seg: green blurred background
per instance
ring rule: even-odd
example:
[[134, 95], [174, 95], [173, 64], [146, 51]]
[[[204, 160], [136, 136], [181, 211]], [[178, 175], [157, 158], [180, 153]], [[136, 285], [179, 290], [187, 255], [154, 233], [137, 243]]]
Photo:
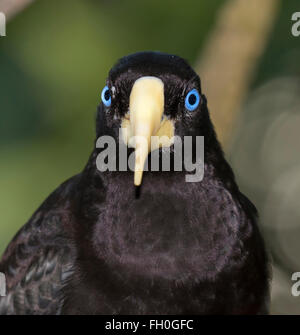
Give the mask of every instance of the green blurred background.
[[[156, 50], [177, 54], [185, 58], [192, 64], [198, 64], [210, 34], [215, 28], [221, 10], [226, 4], [226, 0], [195, 1], [81, 0], [37, 0], [10, 20], [7, 26], [7, 36], [0, 38], [0, 208], [1, 215], [0, 232], [0, 255], [13, 236], [45, 198], [62, 182], [82, 169], [93, 147], [96, 109], [108, 70], [123, 55], [143, 50]], [[291, 296], [291, 274], [300, 270], [300, 212], [299, 208], [300, 190], [300, 157], [299, 153], [300, 137], [300, 39], [291, 35], [291, 14], [300, 10], [299, 0], [281, 1], [269, 34], [251, 77], [251, 82], [234, 118], [234, 126], [227, 136], [228, 140], [224, 143], [226, 155], [233, 167], [241, 189], [258, 207], [261, 219], [260, 225], [273, 258], [272, 314], [300, 314], [300, 298]], [[202, 87], [205, 93], [205, 80]]]

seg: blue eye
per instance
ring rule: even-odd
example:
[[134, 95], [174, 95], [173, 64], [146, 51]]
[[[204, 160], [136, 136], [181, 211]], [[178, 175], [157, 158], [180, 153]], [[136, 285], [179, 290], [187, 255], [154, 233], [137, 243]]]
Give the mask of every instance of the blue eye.
[[108, 107], [111, 105], [111, 96], [110, 91], [108, 87], [109, 86], [105, 86], [102, 91], [101, 96], [102, 101], [105, 106]]
[[197, 89], [193, 89], [186, 95], [185, 102], [185, 107], [190, 111], [194, 111], [198, 106], [200, 102], [200, 97], [199, 93]]

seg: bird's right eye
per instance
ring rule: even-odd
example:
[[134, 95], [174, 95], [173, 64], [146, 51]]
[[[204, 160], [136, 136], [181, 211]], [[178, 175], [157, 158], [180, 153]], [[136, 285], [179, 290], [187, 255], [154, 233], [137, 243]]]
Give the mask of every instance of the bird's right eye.
[[105, 86], [102, 91], [101, 96], [102, 101], [105, 106], [108, 107], [111, 105], [111, 96], [110, 91], [108, 87], [109, 86]]
[[199, 93], [197, 89], [192, 89], [187, 95], [185, 99], [185, 107], [190, 111], [194, 111], [198, 106], [200, 102], [200, 98], [201, 100]]

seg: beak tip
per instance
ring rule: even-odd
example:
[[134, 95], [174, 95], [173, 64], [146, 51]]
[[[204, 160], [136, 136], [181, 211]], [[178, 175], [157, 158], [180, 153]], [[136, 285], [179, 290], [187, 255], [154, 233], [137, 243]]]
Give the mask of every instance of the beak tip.
[[134, 185], [136, 186], [140, 186], [141, 184], [143, 171], [136, 171], [134, 175]]

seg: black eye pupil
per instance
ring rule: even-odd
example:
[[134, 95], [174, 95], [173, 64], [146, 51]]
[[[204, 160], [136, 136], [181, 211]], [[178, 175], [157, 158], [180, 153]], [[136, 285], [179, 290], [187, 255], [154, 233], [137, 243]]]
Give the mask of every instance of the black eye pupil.
[[194, 105], [195, 104], [197, 99], [195, 94], [191, 94], [188, 99], [188, 101], [190, 105]]
[[110, 98], [110, 93], [108, 89], [107, 89], [104, 94], [104, 97], [107, 102]]

